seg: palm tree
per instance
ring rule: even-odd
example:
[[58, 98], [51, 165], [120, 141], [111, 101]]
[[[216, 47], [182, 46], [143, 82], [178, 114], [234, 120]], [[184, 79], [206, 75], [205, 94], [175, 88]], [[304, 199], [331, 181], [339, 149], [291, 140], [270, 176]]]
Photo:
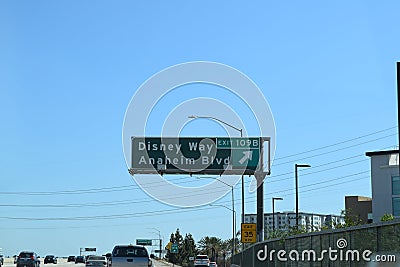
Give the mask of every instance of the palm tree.
[[222, 251], [224, 247], [224, 242], [219, 238], [206, 236], [201, 239], [198, 243], [199, 253], [204, 254], [209, 256], [209, 257], [212, 261], [216, 261], [216, 258], [218, 258], [218, 253], [222, 254]]

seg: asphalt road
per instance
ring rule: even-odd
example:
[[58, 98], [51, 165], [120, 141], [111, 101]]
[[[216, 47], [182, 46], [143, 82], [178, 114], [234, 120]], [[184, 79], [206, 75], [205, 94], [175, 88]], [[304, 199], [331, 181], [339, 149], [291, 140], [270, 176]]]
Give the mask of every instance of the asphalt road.
[[[81, 263], [76, 264], [71, 262], [66, 262], [66, 259], [58, 259], [58, 264], [44, 264], [43, 261], [44, 259], [41, 258], [41, 260], [40, 267], [45, 267], [43, 266], [50, 267], [85, 267], [85, 264]], [[9, 262], [12, 260], [7, 260], [6, 262], [5, 260], [3, 267], [15, 267], [16, 265], [12, 263]]]
[[[71, 262], [66, 262], [66, 259], [58, 259], [58, 264], [43, 264], [43, 259], [41, 259], [41, 262], [40, 267], [45, 267], [43, 266], [50, 267], [85, 267], [85, 264], [81, 263], [76, 264]], [[153, 260], [154, 264], [155, 267], [172, 267], [173, 265], [159, 261]], [[15, 264], [9, 262], [12, 260], [5, 260], [3, 267], [15, 267]], [[176, 265], [175, 265], [175, 267], [180, 267]]]
[[154, 262], [154, 266], [157, 267], [173, 267], [171, 266], [177, 267], [181, 267], [178, 265], [174, 265], [171, 263], [166, 263], [159, 261], [152, 261]]
[[[153, 261], [155, 266], [156, 267], [171, 267], [174, 265], [167, 263], [166, 263], [159, 261]], [[176, 265], [175, 265], [175, 267], [180, 267]]]

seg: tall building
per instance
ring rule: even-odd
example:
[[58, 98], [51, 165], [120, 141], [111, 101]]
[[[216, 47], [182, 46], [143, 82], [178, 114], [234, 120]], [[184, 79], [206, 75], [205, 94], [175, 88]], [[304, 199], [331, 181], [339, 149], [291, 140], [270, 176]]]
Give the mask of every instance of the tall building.
[[[309, 232], [316, 230], [321, 230], [322, 226], [331, 227], [332, 225], [343, 224], [344, 222], [344, 217], [339, 215], [329, 215], [310, 213], [299, 212], [299, 226], [303, 226]], [[292, 211], [287, 211], [285, 212], [275, 212], [274, 216], [272, 213], [264, 213], [264, 232], [267, 233], [273, 230], [273, 228], [283, 230], [287, 230], [291, 227], [296, 227], [296, 213]], [[257, 219], [257, 214], [245, 214], [245, 223], [256, 223]], [[273, 216], [275, 217], [275, 221], [273, 224]]]
[[400, 218], [400, 185], [399, 162], [399, 150], [390, 150], [386, 151], [367, 152], [366, 155], [371, 158], [371, 175], [372, 197], [372, 214], [374, 222], [378, 222], [383, 215], [387, 214], [391, 214], [396, 217]]
[[360, 196], [345, 196], [345, 207], [346, 215], [354, 221], [359, 221], [363, 224], [370, 223], [372, 222], [372, 198], [368, 197]]

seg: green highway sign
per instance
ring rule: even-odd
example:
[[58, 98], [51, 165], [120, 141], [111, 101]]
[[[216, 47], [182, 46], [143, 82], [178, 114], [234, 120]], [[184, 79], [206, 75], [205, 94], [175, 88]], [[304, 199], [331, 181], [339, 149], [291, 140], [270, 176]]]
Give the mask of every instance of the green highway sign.
[[149, 246], [153, 245], [152, 244], [152, 240], [150, 239], [136, 239], [136, 245]]
[[224, 137], [182, 137], [178, 138], [168, 137], [132, 137], [132, 150], [131, 173], [154, 173], [189, 174], [193, 173], [202, 174], [254, 174], [257, 170], [262, 169], [260, 165], [264, 139], [260, 137], [234, 138]]
[[171, 253], [178, 253], [178, 244], [172, 244], [171, 249]]

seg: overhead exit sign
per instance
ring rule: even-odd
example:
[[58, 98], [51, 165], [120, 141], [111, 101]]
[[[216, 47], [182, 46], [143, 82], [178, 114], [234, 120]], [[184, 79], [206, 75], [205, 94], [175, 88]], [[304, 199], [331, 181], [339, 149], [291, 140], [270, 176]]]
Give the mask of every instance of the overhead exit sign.
[[238, 138], [220, 137], [185, 137], [175, 138], [169, 137], [165, 138], [157, 137], [132, 137], [132, 152], [131, 173], [165, 173], [180, 174], [184, 173], [217, 174], [227, 173], [232, 174], [254, 174], [256, 170], [260, 167], [260, 156], [262, 152], [262, 145], [263, 139], [259, 137]]

